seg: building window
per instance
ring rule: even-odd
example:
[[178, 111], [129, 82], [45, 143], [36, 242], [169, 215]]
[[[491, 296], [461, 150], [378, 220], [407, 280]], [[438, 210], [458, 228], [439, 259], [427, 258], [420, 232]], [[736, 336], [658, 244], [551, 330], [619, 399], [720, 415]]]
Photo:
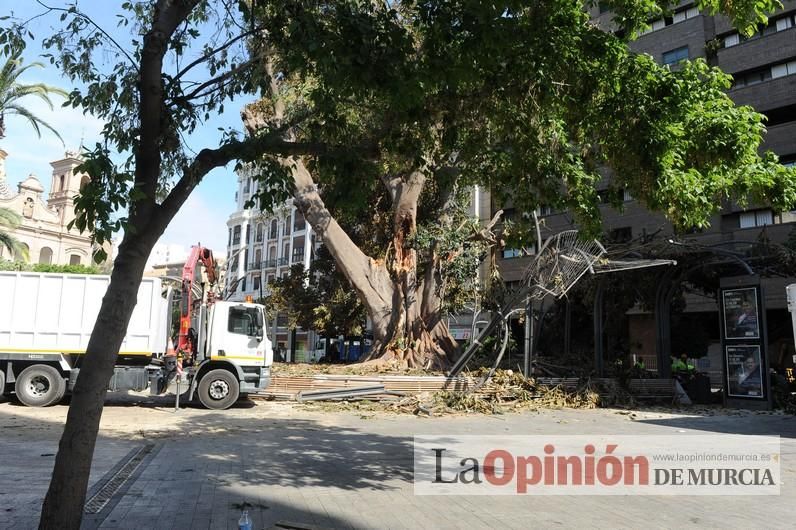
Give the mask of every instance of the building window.
[[60, 175], [59, 180], [59, 190], [57, 191], [64, 191], [65, 189], [65, 175]]
[[509, 259], [523, 256], [523, 253], [521, 249], [505, 249], [502, 251], [502, 255], [503, 259]]
[[740, 40], [739, 35], [738, 33], [733, 33], [729, 35], [727, 35], [724, 39], [724, 47], [727, 48], [734, 46], [739, 44]]
[[664, 28], [668, 26], [682, 22], [688, 19], [694, 18], [701, 15], [696, 7], [689, 7], [691, 8], [684, 9], [674, 13], [673, 16], [668, 16], [649, 21], [648, 20], [649, 27], [645, 30], [640, 31], [640, 35], [644, 35]]
[[[786, 30], [796, 25], [796, 13], [791, 13], [787, 15], [774, 21], [774, 26], [777, 32]], [[771, 22], [768, 23], [771, 25]]]
[[271, 222], [269, 234], [269, 239], [276, 239], [278, 236], [278, 224], [276, 219], [273, 219]]
[[232, 240], [232, 244], [235, 245], [239, 245], [240, 243], [241, 229], [240, 225], [236, 225], [233, 230]]
[[39, 264], [46, 264], [48, 265], [52, 263], [52, 250], [48, 247], [43, 247], [40, 251], [39, 260]]
[[754, 40], [777, 32], [784, 31], [796, 26], [796, 13], [790, 13], [778, 18], [769, 18], [767, 26], [760, 25], [755, 33], [748, 37], [739, 35], [737, 32], [730, 33], [724, 37], [724, 47], [728, 48], [750, 40]]
[[684, 46], [663, 53], [662, 58], [662, 63], [665, 65], [672, 65], [678, 63], [683, 60], [687, 60], [689, 57], [689, 53], [688, 46]]
[[305, 220], [303, 215], [300, 211], [296, 210], [294, 216], [294, 222], [293, 227], [294, 231], [300, 231], [305, 229]]
[[754, 85], [771, 79], [771, 66], [744, 73], [736, 74], [734, 77], [733, 88], [737, 88]]
[[786, 76], [796, 74], [796, 60], [788, 62], [779, 64], [771, 66], [771, 78], [777, 78]]
[[261, 242], [263, 241], [263, 226], [262, 222], [257, 224], [256, 237], [256, 242], [260, 243]]
[[228, 246], [232, 244], [232, 228], [228, 228]]
[[291, 218], [289, 214], [285, 219], [284, 224], [284, 231], [285, 235], [290, 235], [291, 233]]
[[605, 188], [607, 189], [598, 190], [597, 194], [600, 204], [614, 204], [625, 201], [632, 200], [632, 198], [626, 190], [622, 188]]
[[769, 209], [763, 209], [765, 210], [760, 210], [748, 212], [742, 212], [739, 217], [739, 227], [743, 229], [764, 226], [773, 224], [773, 212]]
[[626, 243], [632, 240], [632, 227], [621, 227], [610, 230], [608, 237], [609, 241], [613, 243]]
[[259, 276], [255, 276], [253, 279], [253, 290], [255, 291], [259, 291], [261, 287], [261, 281]]
[[790, 61], [788, 62], [771, 65], [745, 72], [734, 74], [733, 88], [738, 88], [757, 84], [773, 78], [778, 78], [796, 74], [796, 61]]
[[692, 18], [699, 16], [699, 12], [696, 7], [692, 7], [674, 13], [672, 20], [672, 23], [675, 24], [686, 20]]
[[250, 231], [250, 225], [247, 224], [246, 227], [246, 238], [245, 240], [247, 244], [250, 243], [251, 239], [250, 236], [251, 229]]
[[80, 256], [76, 254], [72, 254], [71, 256], [70, 254], [70, 260], [69, 264], [72, 265], [80, 265], [81, 263], [81, 258]]

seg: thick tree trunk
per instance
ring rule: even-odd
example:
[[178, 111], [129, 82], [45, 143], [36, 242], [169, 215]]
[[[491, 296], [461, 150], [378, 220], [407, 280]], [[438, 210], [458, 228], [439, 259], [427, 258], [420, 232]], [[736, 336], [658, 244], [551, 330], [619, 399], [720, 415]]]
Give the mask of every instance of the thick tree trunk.
[[295, 189], [295, 202], [317, 234], [321, 237], [343, 273], [349, 280], [375, 321], [382, 322], [391, 315], [394, 296], [394, 290], [387, 269], [384, 264], [367, 256], [355, 245], [326, 208], [306, 167], [300, 159], [295, 159], [291, 161], [294, 168], [293, 173]]
[[368, 257], [353, 242], [332, 216], [324, 204], [310, 173], [300, 158], [286, 161], [293, 169], [295, 203], [310, 224], [323, 240], [340, 269], [351, 283], [367, 310], [373, 326], [374, 344], [369, 360], [393, 361], [402, 366], [443, 369], [448, 366], [457, 350], [457, 345], [440, 314], [441, 306], [433, 275], [431, 283], [417, 278], [417, 253], [411, 246], [411, 240], [415, 233], [418, 201], [426, 179], [422, 173], [416, 171], [406, 178], [393, 181], [394, 216], [393, 259], [388, 263]]
[[122, 244], [111, 275], [111, 282], [102, 303], [87, 349], [85, 358], [73, 392], [66, 423], [60, 442], [50, 485], [43, 505], [39, 529], [78, 529], [81, 523], [91, 464], [108, 384], [113, 371], [116, 358], [137, 300], [137, 294], [146, 261], [157, 236], [143, 240], [139, 237], [126, 235]]

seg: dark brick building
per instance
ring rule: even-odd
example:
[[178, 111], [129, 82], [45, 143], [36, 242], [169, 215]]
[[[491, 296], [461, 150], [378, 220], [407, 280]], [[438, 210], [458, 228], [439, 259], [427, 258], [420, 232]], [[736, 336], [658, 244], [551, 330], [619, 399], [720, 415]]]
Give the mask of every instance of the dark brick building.
[[[796, 163], [796, 0], [785, 0], [783, 8], [772, 15], [767, 26], [763, 27], [751, 38], [742, 38], [725, 17], [701, 15], [692, 2], [681, 2], [672, 15], [650, 22], [651, 28], [630, 45], [633, 50], [651, 55], [658, 63], [676, 65], [680, 60], [702, 58], [733, 76], [734, 82], [729, 94], [737, 104], [750, 105], [768, 118], [764, 149], [774, 151], [787, 166]], [[742, 257], [745, 248], [762, 238], [779, 243], [785, 242], [796, 225], [796, 212], [777, 212], [766, 205], [755, 205], [744, 209], [729, 203], [712, 219], [711, 228], [699, 233], [674, 235], [672, 227], [661, 214], [650, 212], [626, 193], [622, 212], [602, 206], [606, 240], [637, 241], [646, 234], [656, 234], [663, 242], [675, 237], [687, 245], [711, 246], [719, 252], [733, 252]], [[763, 278], [769, 320], [769, 357], [775, 357], [786, 348], [791, 350], [793, 341], [786, 312], [785, 285], [794, 282], [795, 278]], [[625, 347], [635, 354], [644, 356], [652, 366], [656, 361], [655, 316], [650, 312], [637, 309], [625, 313], [627, 335]], [[718, 374], [718, 309], [714, 298], [689, 295], [685, 312], [709, 324], [712, 344], [709, 349], [711, 366], [704, 366], [708, 370]], [[506, 282], [519, 281], [533, 257], [514, 250], [506, 250], [497, 262]], [[565, 212], [542, 212], [543, 238], [565, 229], [573, 228], [571, 217]], [[591, 11], [592, 20], [607, 31], [612, 30], [611, 13], [596, 6]], [[559, 328], [548, 333], [561, 333]], [[649, 274], [661, 274], [651, 269]], [[503, 205], [492, 205], [494, 210]]]

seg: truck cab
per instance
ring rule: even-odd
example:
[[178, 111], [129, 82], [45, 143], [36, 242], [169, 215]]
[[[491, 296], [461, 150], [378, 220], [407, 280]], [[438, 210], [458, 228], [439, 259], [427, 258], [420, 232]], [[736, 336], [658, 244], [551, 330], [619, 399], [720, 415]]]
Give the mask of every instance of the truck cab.
[[196, 392], [201, 403], [210, 409], [226, 408], [237, 400], [239, 396], [265, 389], [270, 381], [270, 370], [273, 360], [272, 345], [265, 332], [263, 305], [244, 302], [216, 301], [207, 309], [203, 307], [198, 315], [197, 332], [196, 364], [192, 371], [191, 397]]

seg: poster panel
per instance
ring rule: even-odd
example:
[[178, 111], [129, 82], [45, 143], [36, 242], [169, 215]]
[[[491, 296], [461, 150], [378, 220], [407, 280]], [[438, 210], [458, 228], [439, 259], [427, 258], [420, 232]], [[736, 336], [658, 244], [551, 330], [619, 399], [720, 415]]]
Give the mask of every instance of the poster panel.
[[755, 398], [764, 398], [763, 388], [761, 354], [760, 345], [727, 345], [726, 350], [726, 355], [728, 386], [728, 395], [732, 397]]
[[726, 337], [728, 339], [760, 339], [758, 302], [756, 288], [750, 286], [749, 288], [731, 289], [724, 290], [722, 303]]

